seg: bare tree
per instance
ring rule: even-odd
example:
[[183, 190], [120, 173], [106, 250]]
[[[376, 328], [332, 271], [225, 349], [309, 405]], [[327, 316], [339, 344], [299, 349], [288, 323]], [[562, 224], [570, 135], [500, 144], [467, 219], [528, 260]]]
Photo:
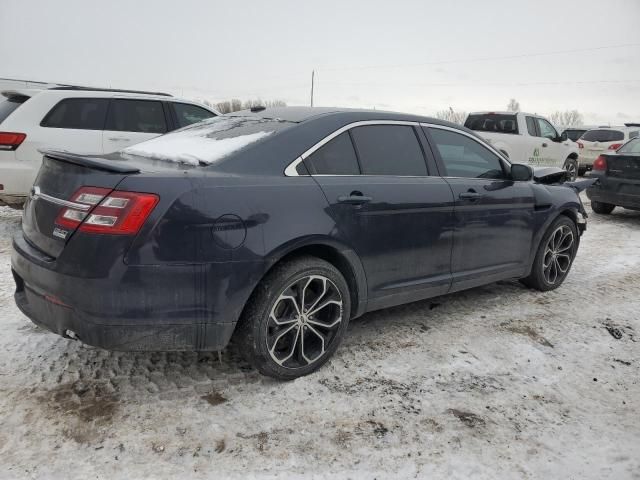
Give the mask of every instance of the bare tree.
[[579, 126], [583, 125], [583, 117], [581, 113], [574, 109], [574, 110], [561, 111], [557, 111], [549, 115], [549, 119], [554, 125], [561, 126]]
[[436, 112], [435, 117], [439, 119], [463, 125], [468, 113], [462, 111], [454, 111], [452, 107], [449, 107], [449, 109]]
[[520, 110], [520, 105], [518, 101], [516, 99], [512, 98], [509, 102], [507, 106], [507, 110], [511, 112], [519, 112]]
[[[248, 109], [259, 106], [263, 106], [268, 108], [273, 107], [287, 107], [286, 101], [277, 99], [264, 101], [258, 98], [259, 99], [252, 99], [244, 101], [244, 102], [238, 99], [234, 99], [217, 103], [215, 106], [217, 110], [224, 114], [246, 109]], [[209, 104], [206, 101], [205, 104]]]

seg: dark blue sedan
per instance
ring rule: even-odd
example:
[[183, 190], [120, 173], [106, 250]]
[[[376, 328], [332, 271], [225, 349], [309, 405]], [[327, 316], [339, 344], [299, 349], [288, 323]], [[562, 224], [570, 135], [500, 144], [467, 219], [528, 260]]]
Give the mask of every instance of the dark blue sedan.
[[221, 350], [234, 336], [251, 362], [264, 374], [288, 380], [315, 371], [334, 353], [345, 333], [349, 320], [366, 312], [513, 278], [539, 290], [550, 290], [562, 285], [576, 255], [586, 216], [575, 187], [563, 182], [563, 172], [535, 172], [525, 165], [512, 165], [488, 144], [464, 127], [425, 117], [383, 112], [290, 107], [282, 109], [260, 108], [208, 120], [127, 149], [110, 157], [95, 157], [48, 151], [25, 207], [21, 231], [14, 237], [12, 261], [17, 306], [35, 323], [61, 335], [99, 347], [116, 350]]

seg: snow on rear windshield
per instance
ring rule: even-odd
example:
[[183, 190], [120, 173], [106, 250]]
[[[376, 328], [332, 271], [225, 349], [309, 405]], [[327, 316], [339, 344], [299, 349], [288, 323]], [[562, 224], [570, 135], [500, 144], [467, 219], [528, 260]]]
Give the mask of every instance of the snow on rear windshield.
[[124, 149], [122, 153], [156, 159], [195, 165], [212, 164], [237, 151], [287, 126], [287, 122], [269, 119], [260, 119], [244, 117], [230, 117], [218, 116], [179, 130]]

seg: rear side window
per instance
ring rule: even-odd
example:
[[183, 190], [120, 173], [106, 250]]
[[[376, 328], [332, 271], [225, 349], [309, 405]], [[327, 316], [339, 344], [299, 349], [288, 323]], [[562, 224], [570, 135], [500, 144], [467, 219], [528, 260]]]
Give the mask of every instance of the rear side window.
[[526, 119], [527, 130], [529, 135], [532, 136], [538, 136], [538, 135], [535, 124], [535, 120], [533, 117], [527, 116]]
[[176, 116], [178, 127], [181, 128], [215, 116], [215, 114], [203, 108], [190, 104], [176, 103], [172, 103]]
[[499, 179], [504, 177], [501, 160], [497, 156], [479, 143], [465, 135], [447, 130], [431, 128], [430, 133], [436, 145], [446, 171], [444, 177], [482, 178]]
[[593, 142], [602, 142], [619, 141], [624, 139], [624, 132], [617, 130], [612, 130], [605, 129], [601, 130], [591, 130], [586, 132], [582, 137], [583, 140]]
[[519, 134], [518, 129], [516, 115], [508, 114], [490, 114], [472, 114], [468, 116], [464, 126], [472, 130], [477, 131], [501, 133], [514, 134]]
[[61, 101], [45, 116], [40, 125], [44, 127], [57, 128], [95, 130], [102, 130], [104, 127], [106, 114], [109, 100], [101, 98], [69, 98]]
[[363, 175], [426, 176], [427, 170], [424, 156], [415, 132], [412, 126], [398, 125], [373, 125], [352, 128], [351, 132], [358, 154]]
[[321, 147], [304, 160], [311, 174], [338, 175], [358, 175], [360, 172], [356, 155], [351, 139], [348, 132], [344, 132]]
[[24, 96], [14, 96], [7, 98], [0, 101], [0, 124], [23, 103], [30, 97]]
[[163, 133], [167, 132], [167, 126], [163, 107], [161, 101], [116, 99], [112, 101], [107, 120], [106, 130], [132, 132], [155, 133]]

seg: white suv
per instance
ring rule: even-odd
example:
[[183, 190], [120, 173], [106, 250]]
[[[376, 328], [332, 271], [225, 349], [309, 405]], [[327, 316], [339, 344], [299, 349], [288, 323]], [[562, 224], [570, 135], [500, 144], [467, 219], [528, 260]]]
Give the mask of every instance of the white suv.
[[577, 142], [579, 149], [579, 157], [581, 165], [585, 165], [587, 170], [591, 170], [594, 161], [601, 153], [614, 152], [629, 140], [639, 136], [640, 132], [640, 124], [632, 124], [628, 123], [623, 127], [600, 127], [586, 131]]
[[17, 89], [2, 91], [0, 98], [0, 203], [18, 207], [23, 203], [34, 181], [42, 160], [40, 149], [49, 148], [89, 154], [107, 154], [219, 114], [220, 113], [206, 106], [175, 98], [166, 94], [132, 91], [97, 89], [78, 87], [56, 87], [48, 89]]

